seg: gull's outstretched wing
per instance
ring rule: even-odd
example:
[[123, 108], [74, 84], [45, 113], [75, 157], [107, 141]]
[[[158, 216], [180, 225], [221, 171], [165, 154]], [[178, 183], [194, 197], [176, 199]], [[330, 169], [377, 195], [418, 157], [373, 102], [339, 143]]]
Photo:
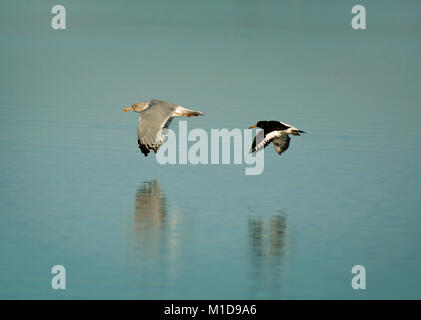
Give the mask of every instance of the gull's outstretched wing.
[[177, 106], [168, 102], [157, 100], [152, 100], [149, 107], [140, 113], [138, 127], [138, 144], [141, 151], [146, 157], [151, 149], [156, 153], [159, 148], [167, 139], [167, 129], [172, 119], [172, 114]]

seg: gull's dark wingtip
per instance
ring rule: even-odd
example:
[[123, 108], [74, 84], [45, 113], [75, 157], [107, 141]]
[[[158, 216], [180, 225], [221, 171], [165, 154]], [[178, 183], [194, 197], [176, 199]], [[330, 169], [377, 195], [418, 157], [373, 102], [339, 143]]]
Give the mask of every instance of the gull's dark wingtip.
[[147, 157], [149, 153], [150, 152], [148, 148], [142, 144], [141, 143], [139, 139], [138, 141], [139, 149], [141, 150], [142, 154], [144, 154], [145, 157]]

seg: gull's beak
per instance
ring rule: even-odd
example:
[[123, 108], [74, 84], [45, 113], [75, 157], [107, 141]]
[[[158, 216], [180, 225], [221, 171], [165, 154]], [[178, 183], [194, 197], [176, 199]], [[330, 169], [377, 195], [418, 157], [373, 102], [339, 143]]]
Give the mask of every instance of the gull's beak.
[[131, 111], [133, 111], [133, 108], [132, 107], [128, 107], [128, 108], [123, 109], [124, 112]]
[[251, 126], [247, 129], [251, 129], [257, 127], [257, 123], [256, 125]]

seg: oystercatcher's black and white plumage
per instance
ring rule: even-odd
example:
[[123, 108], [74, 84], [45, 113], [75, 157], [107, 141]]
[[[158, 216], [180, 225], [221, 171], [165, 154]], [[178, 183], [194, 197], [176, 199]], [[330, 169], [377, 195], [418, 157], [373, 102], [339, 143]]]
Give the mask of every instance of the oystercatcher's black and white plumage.
[[289, 148], [290, 139], [289, 134], [296, 136], [300, 136], [300, 133], [305, 133], [305, 132], [288, 124], [278, 121], [259, 121], [256, 125], [249, 127], [249, 129], [257, 127], [263, 129], [256, 136], [253, 141], [250, 153], [259, 151], [259, 150], [263, 149], [272, 142], [274, 146], [276, 152], [280, 155]]

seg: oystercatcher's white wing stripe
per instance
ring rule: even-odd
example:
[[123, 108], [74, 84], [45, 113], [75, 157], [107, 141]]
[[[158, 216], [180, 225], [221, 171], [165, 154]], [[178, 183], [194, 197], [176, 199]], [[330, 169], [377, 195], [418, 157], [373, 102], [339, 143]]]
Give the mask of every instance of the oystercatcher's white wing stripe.
[[273, 131], [268, 134], [263, 138], [262, 137], [263, 133], [264, 135], [264, 130], [260, 131], [256, 137], [256, 145], [255, 150], [257, 151], [262, 149], [270, 143], [274, 138], [279, 137], [283, 134], [283, 131]]
[[290, 128], [286, 129], [285, 128], [285, 132], [287, 132], [289, 134], [295, 131], [299, 131], [299, 129], [293, 126], [283, 122], [279, 122], [282, 124]]
[[288, 127], [295, 128], [293, 126], [283, 122], [280, 121], [278, 122]]

